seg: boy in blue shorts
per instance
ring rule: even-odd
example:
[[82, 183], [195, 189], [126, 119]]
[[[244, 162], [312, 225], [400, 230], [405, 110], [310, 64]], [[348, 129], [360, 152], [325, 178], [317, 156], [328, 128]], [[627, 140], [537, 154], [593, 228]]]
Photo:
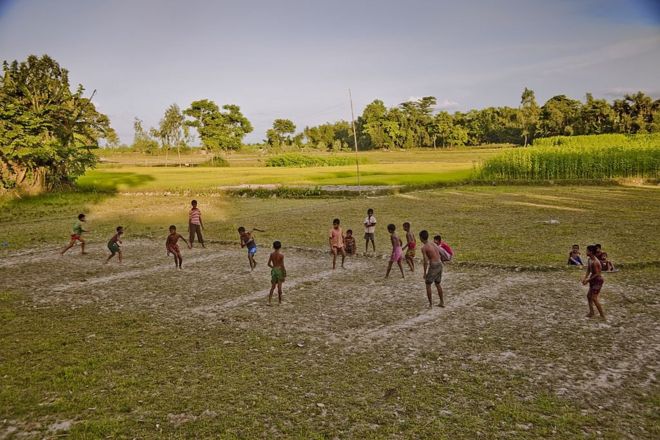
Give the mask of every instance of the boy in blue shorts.
[[257, 247], [252, 232], [255, 231], [263, 232], [265, 231], [254, 228], [252, 230], [248, 231], [242, 226], [238, 228], [238, 232], [240, 236], [240, 240], [241, 248], [247, 247], [249, 263], [252, 271], [256, 266], [256, 262], [254, 258], [257, 251]]

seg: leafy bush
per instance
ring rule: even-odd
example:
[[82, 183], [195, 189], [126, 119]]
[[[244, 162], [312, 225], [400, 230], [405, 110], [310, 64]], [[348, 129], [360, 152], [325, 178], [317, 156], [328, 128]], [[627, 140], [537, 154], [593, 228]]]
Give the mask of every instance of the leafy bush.
[[650, 135], [602, 135], [548, 138], [536, 140], [533, 147], [521, 148], [505, 152], [486, 161], [478, 171], [478, 178], [502, 180], [525, 180], [606, 179], [626, 177], [658, 178], [660, 174], [660, 133]]
[[[313, 167], [336, 166], [345, 166], [355, 164], [355, 158], [348, 156], [329, 156], [307, 155], [296, 153], [288, 153], [271, 157], [266, 160], [266, 167]], [[367, 162], [366, 158], [359, 158], [359, 163], [365, 163]]]

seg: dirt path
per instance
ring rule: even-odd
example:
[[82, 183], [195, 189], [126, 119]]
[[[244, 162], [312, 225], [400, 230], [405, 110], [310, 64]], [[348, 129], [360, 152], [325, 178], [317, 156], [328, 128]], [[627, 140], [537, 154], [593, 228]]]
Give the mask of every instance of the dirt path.
[[331, 346], [346, 353], [380, 350], [385, 347], [399, 353], [392, 361], [415, 369], [447, 362], [494, 367], [523, 372], [539, 386], [551, 388], [556, 394], [603, 407], [632, 404], [630, 398], [638, 393], [658, 392], [657, 374], [660, 366], [660, 302], [658, 293], [659, 277], [621, 273], [607, 276], [602, 298], [608, 315], [608, 322], [585, 319], [586, 305], [584, 289], [578, 284], [578, 272], [522, 272], [447, 266], [443, 283], [446, 307], [428, 309], [422, 274], [407, 272], [404, 280], [394, 271], [389, 279], [384, 279], [386, 259], [357, 257], [346, 260], [347, 269], [330, 270], [331, 257], [322, 251], [285, 249], [288, 278], [284, 285], [284, 305], [265, 307], [270, 281], [266, 249], [259, 249], [257, 269], [250, 272], [245, 252], [235, 247], [212, 245], [207, 249], [183, 250], [184, 270], [175, 270], [160, 241], [136, 240], [125, 245], [125, 263], [102, 264], [107, 255], [100, 246], [90, 247], [90, 255], [70, 254], [60, 257], [51, 249], [34, 249], [5, 256], [0, 264], [3, 290], [23, 292], [39, 307], [62, 306], [74, 308], [92, 304], [100, 311], [141, 310], [167, 320], [191, 321], [194, 326], [228, 325], [243, 329], [251, 329], [320, 346]]

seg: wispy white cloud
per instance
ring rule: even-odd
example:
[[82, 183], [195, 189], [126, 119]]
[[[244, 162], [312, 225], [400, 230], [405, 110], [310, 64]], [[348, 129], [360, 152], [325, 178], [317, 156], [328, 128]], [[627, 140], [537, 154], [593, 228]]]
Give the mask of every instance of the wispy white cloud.
[[450, 99], [445, 98], [438, 102], [437, 107], [437, 108], [442, 109], [454, 109], [460, 107], [460, 103], [457, 102]]

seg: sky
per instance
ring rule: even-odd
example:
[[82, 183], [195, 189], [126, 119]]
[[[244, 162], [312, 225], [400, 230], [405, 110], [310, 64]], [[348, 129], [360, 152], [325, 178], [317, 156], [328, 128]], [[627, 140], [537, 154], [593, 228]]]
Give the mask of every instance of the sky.
[[292, 119], [300, 131], [306, 126], [352, 118], [348, 93], [350, 87], [356, 116], [374, 99], [382, 99], [388, 107], [425, 96], [437, 97], [437, 110], [460, 111], [491, 106], [518, 106], [523, 88], [533, 89], [540, 104], [559, 93], [583, 100], [586, 92], [611, 100], [639, 90], [660, 98], [660, 0], [406, 0], [246, 0], [240, 1], [158, 0], [0, 0], [0, 60], [25, 60], [29, 54], [48, 54], [69, 70], [72, 88], [81, 83], [90, 94], [95, 89], [94, 101], [100, 111], [109, 116], [123, 143], [132, 143], [134, 117], [140, 117], [146, 127], [156, 126], [168, 106], [175, 103], [184, 108], [197, 99], [211, 99], [219, 105], [237, 104], [256, 129], [245, 140], [259, 143], [276, 118]]

